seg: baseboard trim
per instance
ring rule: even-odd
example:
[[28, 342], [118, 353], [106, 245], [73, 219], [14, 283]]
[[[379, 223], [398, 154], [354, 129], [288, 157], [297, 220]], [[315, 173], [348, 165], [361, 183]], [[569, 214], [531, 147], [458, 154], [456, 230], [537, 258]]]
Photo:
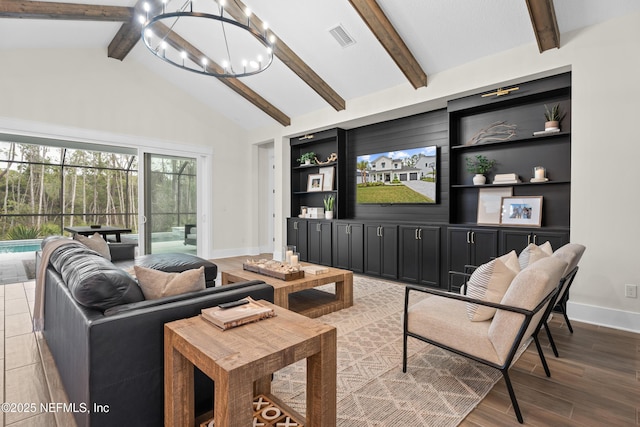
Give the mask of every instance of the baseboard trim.
[[640, 313], [620, 310], [584, 304], [576, 303], [569, 301], [567, 308], [569, 319], [577, 321], [602, 326], [628, 331], [636, 333], [640, 333]]
[[250, 256], [255, 256], [261, 253], [259, 247], [255, 247], [251, 248], [237, 248], [221, 250], [214, 250], [210, 259], [223, 258], [233, 257], [245, 255]]

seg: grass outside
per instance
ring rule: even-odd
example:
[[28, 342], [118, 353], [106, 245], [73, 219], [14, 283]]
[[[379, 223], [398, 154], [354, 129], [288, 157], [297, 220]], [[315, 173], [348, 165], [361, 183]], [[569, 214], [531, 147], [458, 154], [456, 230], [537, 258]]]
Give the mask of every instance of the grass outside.
[[356, 197], [357, 203], [435, 203], [432, 199], [414, 191], [403, 185], [363, 186], [359, 185], [357, 186]]

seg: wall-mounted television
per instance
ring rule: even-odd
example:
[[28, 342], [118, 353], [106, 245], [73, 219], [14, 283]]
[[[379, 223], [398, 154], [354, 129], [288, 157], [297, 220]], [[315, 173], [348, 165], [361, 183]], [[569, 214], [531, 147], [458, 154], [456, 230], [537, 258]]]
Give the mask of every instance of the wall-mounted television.
[[437, 146], [427, 146], [425, 147], [369, 154], [357, 156], [356, 165], [356, 203], [361, 204], [435, 204], [437, 200], [436, 188], [437, 174]]

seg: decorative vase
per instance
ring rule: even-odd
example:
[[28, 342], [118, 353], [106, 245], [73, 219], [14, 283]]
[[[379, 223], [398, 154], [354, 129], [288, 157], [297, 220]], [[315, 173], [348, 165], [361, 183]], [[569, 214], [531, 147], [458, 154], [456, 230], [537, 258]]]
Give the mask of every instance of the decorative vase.
[[473, 184], [476, 185], [481, 185], [485, 184], [486, 180], [486, 177], [482, 174], [475, 174], [473, 178]]
[[559, 121], [549, 121], [545, 122], [545, 131], [554, 130], [559, 129]]
[[330, 220], [334, 219], [333, 218], [333, 216], [334, 212], [332, 211], [325, 211], [325, 219]]

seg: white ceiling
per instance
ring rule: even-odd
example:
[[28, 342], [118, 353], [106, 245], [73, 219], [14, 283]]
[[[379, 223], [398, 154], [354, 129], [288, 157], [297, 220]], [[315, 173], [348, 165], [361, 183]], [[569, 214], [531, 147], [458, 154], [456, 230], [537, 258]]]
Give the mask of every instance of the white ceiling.
[[[242, 0], [295, 52], [347, 102], [351, 99], [399, 85], [409, 83], [347, 0]], [[377, 0], [380, 5], [428, 76], [491, 54], [527, 44], [538, 51], [525, 0]], [[120, 27], [120, 23], [7, 19], [0, 19], [0, 48], [97, 48], [105, 50]], [[217, 79], [186, 72], [157, 59], [146, 50], [140, 42], [124, 60], [139, 62], [247, 130], [273, 124], [274, 120], [222, 84]], [[327, 107], [327, 103], [275, 57], [272, 66], [263, 73], [241, 80], [291, 118]], [[640, 10], [640, 0], [554, 0], [559, 32], [565, 33]], [[357, 41], [353, 46], [341, 48], [327, 30], [339, 24]], [[106, 0], [88, 1], [66, 0], [70, 3], [85, 3], [132, 7], [136, 0]]]

